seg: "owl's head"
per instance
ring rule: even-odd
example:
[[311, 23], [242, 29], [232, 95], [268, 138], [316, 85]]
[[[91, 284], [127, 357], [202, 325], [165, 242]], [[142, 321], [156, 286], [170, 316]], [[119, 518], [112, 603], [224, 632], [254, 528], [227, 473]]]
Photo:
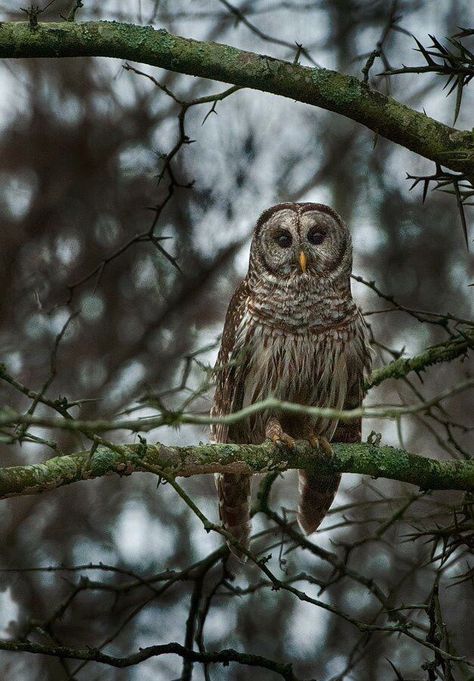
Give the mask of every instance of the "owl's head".
[[276, 280], [284, 280], [286, 285], [307, 285], [316, 279], [327, 282], [333, 280], [348, 280], [352, 265], [352, 251], [350, 235], [347, 227], [340, 216], [332, 209], [322, 204], [310, 203], [282, 203], [268, 209], [260, 216], [255, 229], [251, 247], [249, 272]]

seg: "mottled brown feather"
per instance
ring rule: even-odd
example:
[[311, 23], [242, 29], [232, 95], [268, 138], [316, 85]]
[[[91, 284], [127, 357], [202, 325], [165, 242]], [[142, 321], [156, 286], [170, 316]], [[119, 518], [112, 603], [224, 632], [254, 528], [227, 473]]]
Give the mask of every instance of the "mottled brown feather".
[[[211, 416], [216, 417], [224, 416], [240, 409], [242, 404], [242, 394], [240, 387], [245, 376], [245, 353], [235, 353], [235, 333], [242, 320], [248, 293], [245, 279], [237, 288], [232, 297], [227, 312], [218, 357], [214, 371], [216, 383], [216, 387]], [[219, 513], [222, 524], [243, 546], [248, 547], [250, 532], [250, 476], [234, 474], [216, 474], [215, 478], [219, 501]], [[218, 443], [229, 442], [229, 426], [214, 423], [211, 427], [211, 441]], [[244, 554], [234, 550], [239, 557], [244, 561]]]

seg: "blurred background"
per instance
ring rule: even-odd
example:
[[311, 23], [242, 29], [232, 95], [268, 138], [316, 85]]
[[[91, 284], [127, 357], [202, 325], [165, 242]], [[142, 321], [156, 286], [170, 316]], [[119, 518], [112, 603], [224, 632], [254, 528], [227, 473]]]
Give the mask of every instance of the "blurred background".
[[[177, 103], [146, 76], [124, 69], [121, 60], [120, 59], [3, 60], [0, 66], [0, 360], [19, 384], [48, 395], [80, 402], [70, 413], [83, 419], [124, 413], [145, 414], [158, 405], [176, 409], [189, 399], [195, 411], [208, 411], [212, 394], [208, 369], [214, 363], [227, 304], [238, 281], [245, 275], [252, 228], [263, 209], [282, 201], [315, 201], [332, 205], [352, 228], [355, 272], [405, 308], [468, 318], [472, 315], [472, 258], [467, 249], [455, 200], [450, 195], [431, 191], [423, 205], [420, 185], [411, 192], [406, 175], [432, 174], [434, 165], [341, 116], [271, 95], [241, 89], [220, 102], [193, 106], [186, 111], [185, 132], [193, 144], [183, 143], [171, 160], [167, 156], [180, 138]], [[27, 571], [37, 567], [107, 564], [142, 577], [185, 568], [219, 550], [221, 538], [207, 534], [169, 486], [157, 486], [155, 475], [137, 474], [84, 482], [41, 495], [1, 501], [2, 568], [0, 602], [1, 635], [80, 647], [107, 644], [106, 651], [122, 656], [147, 645], [184, 640], [194, 580], [179, 579], [159, 594], [144, 585], [119, 591], [78, 587], [82, 576], [119, 588], [133, 577], [103, 570]], [[190, 38], [213, 40], [292, 61], [297, 41], [306, 47], [300, 61], [360, 76], [368, 56], [384, 33], [383, 59], [377, 59], [370, 75], [373, 86], [451, 126], [455, 94], [447, 98], [439, 75], [377, 77], [387, 66], [421, 63], [412, 34], [428, 46], [430, 34], [442, 39], [474, 24], [471, 0], [385, 2], [346, 0], [163, 2], [157, 0], [85, 1], [76, 20], [106, 19], [153, 25]], [[453, 512], [461, 513], [462, 495], [448, 492], [420, 496], [412, 486], [346, 475], [332, 511], [313, 540], [382, 589], [395, 605], [428, 603], [435, 580], [440, 579], [440, 601], [452, 654], [468, 654], [474, 643], [468, 622], [473, 606], [471, 547], [462, 541], [440, 560], [437, 532], [453, 526]], [[283, 592], [263, 587], [256, 567], [239, 569], [217, 556], [205, 574], [200, 597], [201, 644], [212, 650], [230, 647], [293, 664], [298, 677], [324, 680], [397, 678], [410, 679], [468, 679], [466, 667], [434, 672], [421, 668], [434, 654], [409, 638], [380, 633], [365, 637], [344, 619]], [[361, 620], [375, 621], [381, 605], [363, 583], [343, 575], [331, 581], [332, 565], [310, 552], [283, 545], [279, 528], [257, 515], [255, 532], [274, 527], [255, 544], [280, 575], [310, 574], [315, 582], [300, 588]], [[472, 392], [451, 399], [445, 411], [392, 422], [365, 422], [364, 438], [374, 429], [387, 442], [428, 456], [466, 458], [472, 441]], [[457, 324], [399, 310], [362, 283], [354, 281], [354, 294], [372, 326], [378, 367], [404, 349], [410, 355], [447, 338]], [[44, 657], [2, 652], [2, 679], [191, 679], [178, 657], [159, 657], [125, 670]], [[461, 381], [469, 372], [469, 360], [458, 359], [405, 382], [390, 380], [368, 394], [367, 403], [413, 403]], [[36, 429], [1, 445], [3, 465], [27, 463], [90, 446], [87, 440]], [[160, 81], [182, 102], [226, 90], [226, 85], [132, 64]], [[194, 669], [192, 679], [275, 679], [275, 672], [235, 665]], [[198, 476], [182, 484], [209, 518], [218, 518], [212, 476]], [[295, 474], [287, 473], [272, 488], [272, 508], [291, 519], [296, 503]], [[208, 431], [189, 426], [150, 433], [147, 440], [181, 444], [207, 440]], [[26, 412], [33, 401], [4, 379], [0, 383], [1, 404]], [[472, 128], [473, 97], [466, 89], [456, 127]], [[40, 18], [57, 22], [75, 3], [56, 0]], [[0, 21], [26, 19], [17, 2], [0, 3]], [[407, 613], [426, 628], [428, 620], [423, 610]], [[145, 238], [155, 218], [157, 242]], [[387, 32], [391, 11], [398, 19]], [[40, 403], [35, 413], [52, 414]], [[56, 339], [74, 313], [59, 343]]]

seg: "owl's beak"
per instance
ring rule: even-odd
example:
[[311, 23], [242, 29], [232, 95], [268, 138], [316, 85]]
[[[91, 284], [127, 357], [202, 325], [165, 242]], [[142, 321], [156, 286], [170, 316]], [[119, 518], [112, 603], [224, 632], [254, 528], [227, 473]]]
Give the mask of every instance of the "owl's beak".
[[299, 258], [299, 262], [302, 272], [305, 273], [307, 268], [307, 257], [304, 251], [300, 251]]

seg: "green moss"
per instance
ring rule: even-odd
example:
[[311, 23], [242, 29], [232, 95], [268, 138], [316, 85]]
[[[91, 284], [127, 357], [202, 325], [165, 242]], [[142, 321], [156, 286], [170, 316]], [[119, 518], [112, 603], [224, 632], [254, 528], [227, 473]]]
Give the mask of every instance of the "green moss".
[[312, 69], [311, 78], [314, 85], [320, 90], [321, 94], [329, 99], [334, 103], [340, 105], [346, 105], [360, 98], [362, 94], [362, 84], [355, 78], [343, 75], [331, 70], [314, 68], [316, 69]]
[[356, 78], [325, 69], [311, 69], [261, 55], [245, 52], [230, 46], [187, 39], [170, 34], [165, 30], [114, 22], [85, 22], [40, 23], [38, 30], [32, 31], [27, 22], [5, 22], [0, 29], [0, 57], [107, 56], [137, 61], [181, 72], [274, 93], [334, 111], [347, 116], [386, 137], [421, 155], [474, 177], [474, 137], [472, 131], [460, 131], [440, 123], [366, 86]]
[[145, 470], [150, 466], [163, 470], [173, 477], [181, 473], [196, 474], [202, 466], [207, 471], [218, 464], [226, 465], [244, 462], [254, 473], [293, 468], [302, 468], [321, 475], [332, 473], [350, 472], [393, 479], [414, 484], [423, 489], [454, 489], [474, 491], [474, 461], [439, 461], [411, 454], [398, 448], [361, 443], [348, 445], [337, 443], [333, 445], [333, 457], [329, 459], [311, 449], [307, 443], [299, 442], [294, 450], [286, 451], [266, 441], [261, 445], [198, 445], [194, 447], [167, 447], [163, 445], [123, 445], [116, 451], [100, 445], [91, 457], [88, 451], [59, 457], [55, 457], [41, 464], [0, 469], [0, 497], [37, 493], [77, 481], [106, 475], [114, 472], [122, 475]]
[[378, 385], [388, 378], [401, 378], [413, 371], [418, 373], [435, 364], [441, 362], [449, 361], [465, 354], [472, 345], [474, 340], [474, 334], [468, 333], [459, 338], [440, 345], [429, 348], [425, 351], [416, 356], [409, 358], [400, 358], [383, 367], [372, 372], [366, 383], [366, 389]]

